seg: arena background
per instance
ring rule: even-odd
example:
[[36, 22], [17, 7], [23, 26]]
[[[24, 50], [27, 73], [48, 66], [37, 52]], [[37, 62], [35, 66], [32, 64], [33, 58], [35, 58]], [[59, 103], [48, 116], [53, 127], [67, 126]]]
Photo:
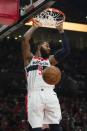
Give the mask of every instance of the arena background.
[[[11, 34], [0, 41], [0, 131], [29, 131], [28, 126], [26, 120], [25, 104], [26, 88], [26, 82], [24, 70], [23, 66], [23, 62], [21, 48], [21, 39], [25, 31], [31, 27], [23, 25], [24, 26], [12, 33]], [[56, 85], [55, 91], [56, 91], [60, 100], [63, 118], [62, 123], [61, 121], [64, 131], [87, 131], [87, 57], [87, 32], [81, 32], [64, 30], [67, 34], [69, 41], [71, 49], [71, 53], [70, 54], [62, 63], [62, 64], [57, 65], [61, 70], [63, 74], [62, 79], [59, 85]], [[86, 26], [87, 22], [87, 1], [85, 0], [75, 0], [77, 1], [69, 0], [61, 0], [60, 2], [56, 2], [53, 6], [53, 7], [61, 9], [66, 15], [66, 21], [71, 22], [85, 24]], [[33, 39], [37, 42], [39, 38], [42, 40], [46, 39], [50, 42], [51, 50], [52, 48], [51, 53], [55, 52], [56, 48], [61, 48], [62, 43], [61, 38], [57, 31], [54, 29], [41, 28], [39, 29], [38, 29], [36, 34], [33, 35]], [[26, 0], [21, 0], [21, 8], [26, 5], [30, 1]], [[1, 28], [3, 25], [0, 26]]]

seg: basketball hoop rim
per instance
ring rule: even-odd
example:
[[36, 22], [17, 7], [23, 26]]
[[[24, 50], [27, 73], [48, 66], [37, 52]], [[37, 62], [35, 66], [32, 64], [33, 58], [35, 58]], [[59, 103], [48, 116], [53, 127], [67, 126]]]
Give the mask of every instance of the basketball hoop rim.
[[[40, 19], [38, 19], [39, 20], [41, 19], [41, 21], [40, 22], [42, 23], [43, 22], [42, 27], [49, 27], [51, 28], [53, 27], [56, 26], [62, 23], [65, 21], [65, 18], [66, 18], [65, 15], [61, 10], [55, 8], [48, 8], [42, 11], [41, 13], [43, 14], [40, 14], [35, 17], [37, 19], [37, 18], [40, 18]], [[48, 22], [48, 24], [47, 24], [47, 21], [45, 20], [45, 17], [42, 17], [47, 15], [47, 19], [49, 21], [49, 17], [51, 13], [52, 17], [54, 17], [55, 19], [54, 18], [52, 22]], [[33, 23], [35, 23], [33, 22], [33, 19], [31, 20], [30, 21], [33, 26]], [[58, 20], [58, 19], [56, 20], [56, 16], [57, 16], [57, 18], [62, 18]], [[36, 17], [39, 16], [39, 17]], [[49, 24], [49, 23], [51, 23]], [[48, 12], [48, 13], [47, 12]], [[57, 15], [58, 14], [58, 15]], [[50, 17], [51, 18], [51, 17]], [[46, 23], [45, 22], [46, 22]]]
[[66, 18], [65, 13], [59, 9], [53, 8], [48, 8], [43, 11], [49, 11], [57, 13], [62, 15], [63, 17], [63, 19], [58, 23], [64, 22]]
[[63, 13], [64, 12], [59, 9], [53, 8], [49, 8], [45, 9], [45, 10], [54, 12], [59, 13], [65, 17], [65, 14]]

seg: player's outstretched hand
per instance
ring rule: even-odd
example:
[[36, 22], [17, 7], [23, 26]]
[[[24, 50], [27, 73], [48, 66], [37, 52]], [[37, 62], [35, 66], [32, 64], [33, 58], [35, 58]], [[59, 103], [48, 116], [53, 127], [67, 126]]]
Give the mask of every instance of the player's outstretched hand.
[[63, 22], [62, 22], [56, 26], [56, 28], [60, 33], [64, 32], [63, 26]]
[[33, 25], [33, 26], [37, 27], [37, 28], [42, 26], [41, 22], [34, 18], [32, 19]]

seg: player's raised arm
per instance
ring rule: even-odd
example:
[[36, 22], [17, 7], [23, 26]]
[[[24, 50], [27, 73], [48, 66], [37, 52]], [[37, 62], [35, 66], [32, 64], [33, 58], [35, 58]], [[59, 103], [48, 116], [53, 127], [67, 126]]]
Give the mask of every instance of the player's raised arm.
[[57, 27], [56, 27], [61, 35], [62, 41], [62, 48], [60, 50], [56, 51], [54, 55], [51, 55], [49, 59], [51, 64], [54, 65], [55, 65], [59, 62], [61, 62], [67, 55], [68, 57], [68, 55], [70, 52], [70, 48], [67, 37], [66, 36], [63, 29], [63, 23], [62, 23]]
[[33, 55], [31, 51], [30, 46], [29, 40], [31, 39], [32, 35], [36, 29], [40, 26], [40, 23], [38, 21], [34, 20], [33, 19], [34, 23], [33, 25], [24, 35], [22, 41], [22, 51], [24, 62], [24, 66], [27, 66], [31, 60]]

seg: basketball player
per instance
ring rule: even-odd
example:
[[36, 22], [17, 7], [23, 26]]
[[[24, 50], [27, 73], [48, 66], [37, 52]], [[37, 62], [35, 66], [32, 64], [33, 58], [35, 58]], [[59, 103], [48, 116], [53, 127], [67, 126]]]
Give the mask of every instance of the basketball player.
[[37, 49], [35, 55], [32, 54], [29, 42], [32, 36], [32, 35], [35, 31], [37, 29], [41, 26], [41, 23], [36, 20], [34, 20], [34, 24], [24, 35], [22, 42], [22, 48], [24, 63], [27, 79], [28, 98], [28, 103], [27, 107], [28, 115], [28, 120], [31, 126], [33, 131], [42, 131], [42, 128], [43, 124], [49, 124], [50, 128], [51, 131], [60, 131], [60, 123], [61, 119], [62, 119], [60, 106], [59, 101], [56, 94], [53, 89], [54, 89], [55, 85], [50, 85], [44, 82], [44, 81], [42, 78], [42, 70], [46, 67], [50, 66], [51, 65], [55, 65], [63, 59], [69, 52], [69, 46], [66, 38], [64, 32], [63, 27], [63, 23], [60, 24], [57, 28], [61, 35], [63, 43], [63, 45], [62, 49], [56, 52], [55, 53], [54, 55], [50, 55], [50, 48], [49, 43], [45, 41], [37, 44], [36, 49]]

